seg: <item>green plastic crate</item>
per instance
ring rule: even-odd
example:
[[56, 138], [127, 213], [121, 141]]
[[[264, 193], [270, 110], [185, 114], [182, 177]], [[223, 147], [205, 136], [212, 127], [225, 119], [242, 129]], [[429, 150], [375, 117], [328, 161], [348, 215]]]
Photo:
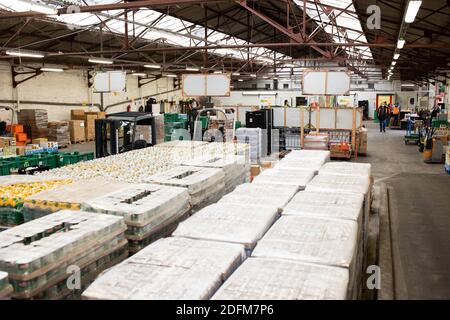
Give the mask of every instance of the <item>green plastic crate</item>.
[[165, 113], [164, 116], [164, 122], [167, 123], [173, 122], [177, 122], [179, 121], [179, 117], [178, 114], [172, 113]]
[[443, 127], [447, 127], [449, 126], [449, 122], [445, 120], [441, 120], [433, 119], [432, 122], [432, 127], [435, 128], [440, 128], [441, 126]]
[[11, 164], [5, 161], [1, 161], [3, 162], [0, 162], [0, 176], [5, 176], [10, 175], [11, 168]]

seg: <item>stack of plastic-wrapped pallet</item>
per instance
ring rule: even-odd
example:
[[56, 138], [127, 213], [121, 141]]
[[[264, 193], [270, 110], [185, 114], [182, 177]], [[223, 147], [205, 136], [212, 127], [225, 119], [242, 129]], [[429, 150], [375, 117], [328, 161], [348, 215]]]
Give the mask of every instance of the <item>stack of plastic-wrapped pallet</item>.
[[278, 185], [295, 186], [299, 190], [304, 190], [306, 186], [311, 180], [314, 176], [314, 170], [307, 170], [303, 169], [301, 170], [285, 168], [281, 169], [276, 166], [275, 168], [263, 171], [260, 175], [256, 176], [253, 181], [254, 184], [263, 184]]
[[316, 174], [318, 173], [320, 168], [327, 162], [330, 160], [330, 151], [308, 150], [295, 150], [297, 151], [292, 151], [283, 158], [275, 167], [276, 169], [303, 170], [312, 170]]
[[122, 216], [127, 224], [128, 228], [126, 232], [126, 236], [129, 242], [129, 252], [134, 253], [140, 250], [152, 242], [162, 237], [170, 235], [176, 227], [178, 223], [187, 217], [190, 210], [189, 195], [186, 188], [181, 188], [168, 186], [149, 184], [137, 184], [127, 186], [121, 190], [87, 201], [82, 206], [83, 210], [115, 215]]
[[363, 194], [364, 198], [362, 225], [364, 240], [364, 252], [366, 249], [371, 201], [371, 191], [372, 187], [371, 168], [371, 164], [344, 162], [331, 162], [325, 164], [320, 170], [318, 175], [309, 183], [306, 189], [308, 191], [315, 191], [323, 193], [335, 192], [342, 193]]
[[212, 168], [219, 168], [223, 170], [225, 175], [225, 188], [224, 193], [228, 193], [234, 189], [238, 185], [249, 181], [250, 177], [250, 162], [245, 156], [241, 155], [237, 155], [224, 154], [224, 155], [215, 157], [211, 156], [197, 158], [183, 163], [183, 165], [199, 167]]
[[244, 143], [249, 144], [250, 148], [250, 157], [251, 161], [257, 162], [260, 158], [265, 156], [264, 154], [263, 141], [262, 128], [240, 128], [236, 130], [236, 137], [238, 143]]
[[173, 232], [173, 236], [201, 240], [209, 240], [240, 244], [244, 246], [249, 255], [257, 243], [272, 225], [278, 216], [278, 208], [275, 206], [248, 206], [244, 204], [223, 204], [221, 203], [208, 206], [180, 224], [177, 229]]
[[[58, 299], [70, 296], [75, 296], [101, 272], [126, 258], [128, 254], [127, 249], [127, 241], [124, 234], [126, 227], [121, 217], [76, 211], [64, 210], [7, 230], [0, 233], [0, 270], [8, 273], [10, 282], [14, 289], [13, 298], [22, 299]], [[69, 277], [76, 272], [80, 277], [79, 281], [68, 281]]]
[[280, 213], [283, 209], [297, 192], [297, 187], [293, 185], [286, 185], [246, 183], [236, 187], [234, 191], [223, 197], [218, 203], [226, 205], [229, 204], [239, 204], [245, 206], [271, 206], [277, 207]]
[[134, 255], [130, 258], [99, 276], [95, 282], [81, 295], [85, 299], [118, 300], [193, 300], [209, 299], [240, 264], [246, 258], [243, 245], [211, 241], [196, 240], [174, 237], [159, 240]]
[[8, 280], [8, 274], [5, 272], [0, 271], [0, 300], [6, 300], [10, 298], [13, 291], [13, 289]]
[[223, 170], [219, 168], [207, 168], [188, 166], [178, 166], [171, 169], [151, 176], [144, 182], [150, 183], [187, 188], [191, 199], [191, 204], [194, 211], [196, 211], [210, 204], [218, 201], [223, 194], [225, 189], [225, 175]]

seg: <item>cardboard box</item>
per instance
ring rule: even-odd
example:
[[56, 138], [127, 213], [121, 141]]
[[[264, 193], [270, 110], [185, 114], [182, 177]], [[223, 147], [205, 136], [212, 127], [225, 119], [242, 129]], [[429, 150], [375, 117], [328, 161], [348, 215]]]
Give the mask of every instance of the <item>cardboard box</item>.
[[97, 115], [95, 114], [86, 114], [85, 117], [85, 134], [86, 140], [94, 140], [95, 138], [95, 120], [97, 119]]
[[71, 120], [85, 120], [85, 111], [82, 109], [72, 109], [71, 112]]
[[6, 147], [15, 146], [15, 138], [11, 137], [0, 137], [0, 147]]
[[69, 120], [69, 125], [70, 139], [72, 143], [80, 142], [84, 142], [86, 138], [85, 137], [85, 124], [84, 120], [71, 120], [70, 122]]
[[44, 143], [48, 141], [48, 139], [46, 138], [35, 138], [37, 139], [33, 139], [32, 142], [33, 144], [40, 145], [42, 143]]
[[24, 128], [23, 125], [19, 124], [16, 124], [11, 126], [11, 132], [14, 134], [18, 133], [22, 133], [24, 132]]
[[97, 116], [97, 119], [102, 119], [106, 118], [106, 113], [104, 112], [85, 112], [85, 115], [93, 115]]
[[251, 176], [254, 177], [258, 176], [261, 172], [261, 167], [258, 165], [251, 165]]

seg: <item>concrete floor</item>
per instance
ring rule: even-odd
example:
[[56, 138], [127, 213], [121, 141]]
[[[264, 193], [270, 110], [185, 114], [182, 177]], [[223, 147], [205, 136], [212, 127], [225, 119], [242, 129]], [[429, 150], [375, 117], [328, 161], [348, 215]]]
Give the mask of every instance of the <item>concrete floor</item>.
[[[381, 135], [376, 124], [367, 123], [368, 133], [368, 157], [360, 157], [355, 161], [371, 163], [373, 175], [375, 179], [375, 189], [378, 195], [374, 197], [374, 206], [380, 214], [378, 222], [380, 231], [378, 247], [379, 261], [382, 277], [381, 289], [378, 295], [379, 299], [450, 299], [450, 212], [449, 208], [450, 184], [450, 175], [446, 174], [442, 164], [425, 164], [416, 146], [403, 144], [404, 131], [389, 130]], [[383, 198], [383, 188], [387, 191]]]

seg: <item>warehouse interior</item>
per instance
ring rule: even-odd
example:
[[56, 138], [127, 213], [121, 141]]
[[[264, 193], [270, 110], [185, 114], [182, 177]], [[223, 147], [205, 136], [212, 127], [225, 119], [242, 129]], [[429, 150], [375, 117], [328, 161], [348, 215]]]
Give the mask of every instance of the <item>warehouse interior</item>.
[[448, 197], [450, 188], [450, 79], [450, 1], [392, 0], [0, 0], [0, 300], [450, 300], [450, 222]]

